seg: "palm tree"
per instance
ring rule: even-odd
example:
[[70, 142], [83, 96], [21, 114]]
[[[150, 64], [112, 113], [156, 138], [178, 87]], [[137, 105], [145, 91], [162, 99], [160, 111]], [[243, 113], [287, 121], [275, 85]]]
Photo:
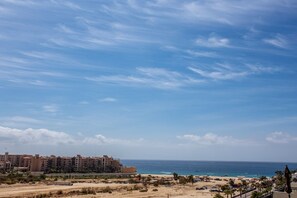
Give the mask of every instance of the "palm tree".
[[243, 186], [244, 185], [240, 184], [238, 190], [239, 194], [240, 192], [240, 197], [242, 197], [243, 190]]
[[229, 185], [233, 187], [235, 183], [233, 179], [229, 179], [229, 183], [228, 181]]
[[231, 189], [231, 198], [232, 198], [233, 195], [235, 195], [236, 189]]
[[189, 180], [187, 181], [192, 183], [193, 186], [194, 180], [194, 176], [193, 175], [189, 175], [187, 179]]
[[178, 180], [178, 178], [179, 178], [177, 173], [175, 172], [174, 171], [173, 176], [174, 180]]
[[213, 198], [225, 198], [223, 196], [218, 193], [216, 194], [215, 195]]
[[231, 189], [229, 185], [223, 185], [221, 188], [224, 193], [227, 197], [228, 198], [230, 194], [232, 197], [232, 194]]
[[241, 180], [241, 184], [242, 192], [244, 192], [245, 194], [245, 198], [246, 196], [246, 192], [248, 187], [248, 184], [246, 180]]
[[261, 197], [261, 193], [257, 191], [254, 191], [251, 196], [251, 198], [257, 198]]

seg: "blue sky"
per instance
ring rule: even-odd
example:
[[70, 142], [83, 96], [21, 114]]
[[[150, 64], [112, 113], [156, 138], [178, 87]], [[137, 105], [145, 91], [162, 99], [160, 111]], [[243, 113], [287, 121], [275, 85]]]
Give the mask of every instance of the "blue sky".
[[2, 0], [0, 7], [0, 152], [29, 153], [72, 155], [79, 153], [86, 155], [99, 155], [106, 154], [125, 159], [249, 160], [256, 161], [297, 161], [296, 156], [291, 155], [291, 151], [297, 149], [297, 47], [297, 3], [293, 0], [257, 0], [245, 1], [241, 0], [217, 1], [213, 0], [181, 1], [177, 0], [77, 1], [34, 1]]

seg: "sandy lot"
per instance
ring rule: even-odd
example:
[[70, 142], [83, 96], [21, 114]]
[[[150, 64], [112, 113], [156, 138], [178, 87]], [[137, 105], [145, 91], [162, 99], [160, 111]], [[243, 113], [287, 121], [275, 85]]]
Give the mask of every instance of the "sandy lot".
[[[92, 198], [96, 197], [131, 198], [166, 198], [170, 197], [181, 198], [196, 197], [209, 198], [213, 197], [215, 193], [211, 193], [208, 189], [206, 190], [196, 190], [197, 187], [207, 186], [209, 188], [214, 185], [218, 184], [222, 185], [227, 183], [227, 181], [217, 181], [212, 178], [210, 182], [203, 182], [201, 181], [193, 184], [189, 184], [183, 185], [178, 184], [167, 186], [162, 185], [155, 187], [149, 184], [147, 192], [141, 192], [138, 190], [126, 190], [132, 188], [136, 185], [134, 184], [105, 183], [98, 181], [91, 181], [93, 180], [82, 181], [75, 183], [71, 186], [49, 185], [45, 184], [24, 184], [4, 185], [0, 185], [0, 197], [31, 197], [35, 195], [46, 194], [53, 193], [52, 197], [57, 196], [55, 195], [59, 190], [63, 190], [63, 195], [59, 195], [59, 197], [81, 197]], [[109, 187], [112, 189], [112, 193], [98, 193], [90, 195], [66, 195], [66, 193], [72, 191], [77, 190], [81, 190], [84, 188], [105, 189], [103, 188]], [[159, 179], [162, 177], [172, 178], [172, 176], [154, 175], [155, 179]], [[110, 180], [111, 183], [116, 180]], [[138, 186], [142, 186], [142, 184], [137, 184]], [[227, 178], [221, 178], [224, 179], [229, 179]]]

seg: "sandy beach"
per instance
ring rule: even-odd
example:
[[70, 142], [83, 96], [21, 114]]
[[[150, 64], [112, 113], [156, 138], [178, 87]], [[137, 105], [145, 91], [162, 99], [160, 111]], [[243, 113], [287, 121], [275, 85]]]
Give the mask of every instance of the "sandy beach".
[[[231, 177], [209, 177], [209, 181], [201, 181], [193, 183], [179, 184], [174, 180], [172, 175], [142, 175], [143, 178], [151, 177], [153, 181], [167, 180], [170, 184], [164, 185], [145, 184], [145, 188], [143, 183], [139, 183], [135, 184], [127, 183], [128, 179], [111, 179], [105, 180], [93, 179], [67, 180], [64, 182], [72, 182], [74, 185], [49, 185], [44, 183], [26, 184], [0, 185], [0, 197], [34, 197], [38, 196], [59, 197], [112, 197], [118, 198], [122, 197], [126, 198], [131, 197], [147, 198], [162, 197], [173, 197], [177, 198], [198, 197], [210, 198], [214, 196], [217, 192], [210, 192], [210, 188], [216, 185], [225, 185]], [[91, 194], [78, 194], [84, 189], [90, 189], [95, 192]], [[233, 178], [235, 182], [239, 182], [239, 178]], [[208, 189], [196, 190], [205, 186]]]

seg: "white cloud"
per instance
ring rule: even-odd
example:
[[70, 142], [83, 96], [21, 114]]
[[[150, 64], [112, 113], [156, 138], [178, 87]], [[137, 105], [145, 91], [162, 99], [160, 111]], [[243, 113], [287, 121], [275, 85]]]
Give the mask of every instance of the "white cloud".
[[135, 140], [120, 139], [112, 138], [108, 138], [105, 136], [101, 134], [98, 134], [92, 137], [87, 137], [83, 139], [82, 143], [85, 144], [102, 145], [112, 144], [125, 145], [136, 145], [142, 142], [143, 140], [142, 138]]
[[72, 135], [64, 132], [60, 132], [46, 129], [34, 129], [30, 128], [24, 129], [19, 129], [0, 126], [0, 144], [18, 144], [43, 145], [55, 145], [60, 144], [83, 145], [87, 144], [96, 145], [108, 145], [112, 144], [121, 145], [139, 145], [143, 140], [142, 138], [138, 139], [126, 139], [110, 138], [105, 136], [101, 134], [98, 134], [94, 136], [88, 136], [82, 133], [79, 133], [78, 136]]
[[30, 0], [25, 0], [21, 1], [17, 0], [4, 0], [4, 2], [11, 4], [25, 6], [29, 6], [38, 5], [38, 2]]
[[34, 129], [30, 128], [23, 130], [12, 128], [4, 127], [0, 126], [0, 142], [5, 143], [15, 144], [19, 143], [28, 144], [50, 144], [48, 145], [65, 144], [74, 143], [74, 139], [69, 135], [63, 132], [52, 131], [47, 129]]
[[109, 97], [105, 97], [107, 98], [103, 98], [98, 101], [100, 102], [117, 102], [117, 99], [115, 98]]
[[137, 70], [147, 76], [155, 78], [153, 77], [163, 77], [168, 79], [172, 79], [177, 78], [183, 76], [179, 73], [174, 71], [170, 71], [163, 68], [152, 68], [144, 67], [141, 67], [137, 68]]
[[2, 124], [2, 126], [19, 127], [27, 127], [33, 125], [35, 126], [40, 124], [44, 122], [42, 121], [31, 117], [19, 116], [14, 116], [10, 117], [0, 117], [0, 127]]
[[186, 50], [186, 54], [187, 53], [190, 55], [200, 57], [210, 57], [210, 58], [214, 57], [218, 57], [218, 55], [214, 52], [197, 51], [190, 50]]
[[282, 70], [278, 67], [274, 67], [264, 66], [257, 64], [243, 64], [235, 67], [235, 66], [230, 65], [222, 63], [216, 63], [216, 64], [208, 66], [209, 67], [193, 67], [195, 66], [188, 67], [189, 70], [205, 78], [216, 80], [229, 80], [236, 79], [252, 75], [254, 75], [266, 73], [272, 73], [277, 72]]
[[98, 135], [95, 135], [95, 137], [88, 137], [83, 140], [84, 143], [89, 144], [103, 144], [115, 142], [114, 141], [113, 139], [108, 139], [104, 136], [100, 134], [96, 134]]
[[174, 46], [165, 46], [161, 48], [161, 49], [165, 51], [169, 51], [181, 55], [179, 54], [184, 54], [184, 56], [190, 55], [192, 57], [205, 57], [210, 58], [219, 57], [217, 53], [215, 52], [210, 51], [194, 50], [178, 48]]
[[194, 67], [188, 67], [188, 69], [198, 74], [203, 77], [212, 79], [217, 80], [225, 80], [234, 79], [242, 77], [249, 75], [249, 72], [245, 71], [231, 71], [227, 70], [221, 71], [216, 70], [212, 71], [208, 71], [204, 70]]
[[70, 28], [62, 24], [60, 24], [59, 26], [58, 24], [57, 30], [58, 30], [67, 34], [75, 34], [76, 32]]
[[[152, 43], [160, 43], [160, 39], [153, 34], [151, 32], [149, 27], [137, 25], [138, 23], [133, 24], [126, 21], [122, 21], [121, 23], [116, 22], [102, 19], [99, 23], [92, 18], [87, 17], [76, 17], [77, 21], [76, 25], [80, 28], [72, 28], [66, 25], [60, 25], [54, 29], [59, 30], [55, 35], [48, 40], [47, 45], [61, 46], [63, 47], [80, 48], [93, 50], [102, 49], [118, 49], [117, 47], [125, 44], [125, 50], [127, 44]], [[117, 16], [120, 13], [116, 13]], [[106, 28], [102, 28], [103, 25]]]
[[86, 105], [90, 103], [87, 101], [82, 101], [78, 103], [84, 105]]
[[42, 107], [45, 112], [54, 113], [58, 112], [59, 109], [57, 105], [55, 104], [51, 104], [49, 105], [45, 105]]
[[245, 142], [242, 140], [236, 139], [231, 136], [221, 136], [211, 133], [207, 133], [202, 136], [200, 136], [193, 134], [186, 134], [181, 136], [177, 136], [178, 139], [187, 141], [200, 145], [210, 145], [221, 144], [225, 145], [240, 144]]
[[22, 54], [29, 57], [40, 59], [58, 59], [56, 58], [60, 56], [59, 55], [45, 52], [33, 51], [30, 51], [26, 52], [21, 52], [21, 54]]
[[278, 35], [273, 38], [271, 38], [263, 39], [264, 42], [271, 45], [275, 47], [284, 48], [282, 49], [287, 49], [288, 47], [288, 43], [287, 39], [283, 36], [282, 35]]
[[40, 123], [41, 121], [30, 117], [18, 116], [15, 116], [11, 117], [3, 118], [0, 120], [4, 120], [10, 122], [17, 122], [26, 123], [30, 123], [34, 124], [36, 123]]
[[271, 67], [265, 66], [265, 67], [261, 65], [255, 64], [244, 64], [252, 71], [250, 72], [259, 73], [272, 73], [277, 72], [282, 70], [278, 67]]
[[205, 0], [200, 1], [189, 1], [185, 2], [181, 5], [177, 5], [181, 8], [180, 12], [184, 14], [180, 14], [180, 18], [184, 18], [189, 21], [192, 21], [198, 23], [219, 23], [229, 25], [234, 25], [250, 23], [255, 23], [259, 22], [259, 15], [264, 16], [274, 12], [276, 8], [280, 13], [293, 12], [296, 7], [294, 0], [283, 1], [273, 0], [269, 1], [263, 0], [254, 0], [246, 1], [242, 0], [234, 1], [227, 1]]
[[222, 38], [217, 36], [210, 36], [210, 37], [206, 39], [204, 38], [200, 38], [196, 39], [195, 43], [200, 46], [202, 46], [212, 48], [225, 47], [229, 47], [230, 41], [230, 40], [226, 38]]
[[80, 6], [72, 2], [69, 2], [65, 1], [61, 3], [64, 3], [62, 4], [69, 8], [75, 10], [83, 10]]
[[94, 81], [100, 83], [118, 84], [124, 86], [144, 86], [156, 88], [161, 89], [174, 89], [186, 86], [187, 85], [196, 84], [202, 82], [201, 80], [194, 79], [178, 72], [172, 71], [162, 68], [149, 68], [139, 67], [141, 68], [136, 68], [137, 72], [134, 76], [130, 75], [124, 76], [126, 75], [113, 75], [107, 76], [91, 77], [87, 77], [86, 80]]
[[293, 136], [287, 133], [283, 132], [274, 132], [270, 134], [266, 137], [266, 139], [267, 141], [272, 143], [283, 144], [289, 143], [293, 141], [297, 141], [297, 136]]

